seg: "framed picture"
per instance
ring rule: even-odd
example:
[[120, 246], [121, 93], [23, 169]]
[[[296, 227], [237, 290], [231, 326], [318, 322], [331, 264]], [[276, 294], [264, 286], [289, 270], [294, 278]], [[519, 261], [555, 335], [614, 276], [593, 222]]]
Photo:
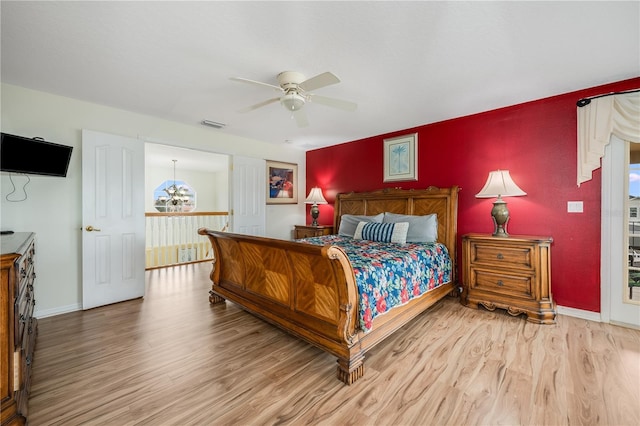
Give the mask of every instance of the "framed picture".
[[267, 160], [266, 164], [267, 174], [267, 191], [266, 204], [298, 204], [298, 199], [297, 193], [298, 191], [297, 184], [298, 164], [280, 162]]
[[384, 139], [384, 182], [405, 181], [414, 181], [418, 180], [417, 171], [417, 133], [393, 138]]

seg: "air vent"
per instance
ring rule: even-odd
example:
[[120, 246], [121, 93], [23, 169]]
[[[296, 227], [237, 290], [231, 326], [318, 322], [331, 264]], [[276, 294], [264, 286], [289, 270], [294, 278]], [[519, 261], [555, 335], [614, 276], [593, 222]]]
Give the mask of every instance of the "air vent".
[[223, 123], [221, 123], [209, 120], [204, 120], [200, 123], [203, 125], [209, 126], [218, 129], [224, 128], [226, 125]]

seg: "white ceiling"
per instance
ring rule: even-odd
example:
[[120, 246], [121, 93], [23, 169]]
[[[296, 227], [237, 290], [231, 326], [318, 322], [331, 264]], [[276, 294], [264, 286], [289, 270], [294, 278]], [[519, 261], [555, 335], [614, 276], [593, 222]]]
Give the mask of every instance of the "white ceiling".
[[[278, 144], [287, 143], [304, 150], [346, 142], [630, 78], [640, 76], [640, 2], [514, 2], [371, 2], [324, 2], [119, 1], [105, 2], [82, 1], [1, 1], [1, 77], [3, 82], [199, 126], [203, 118], [227, 124], [223, 132]], [[229, 80], [235, 76], [277, 85], [276, 74], [286, 70], [301, 71], [307, 78], [331, 70], [342, 82], [313, 92], [359, 103], [356, 112], [347, 112], [312, 103], [305, 106], [310, 126], [301, 129], [278, 102], [244, 114], [237, 110], [278, 95], [269, 88]]]

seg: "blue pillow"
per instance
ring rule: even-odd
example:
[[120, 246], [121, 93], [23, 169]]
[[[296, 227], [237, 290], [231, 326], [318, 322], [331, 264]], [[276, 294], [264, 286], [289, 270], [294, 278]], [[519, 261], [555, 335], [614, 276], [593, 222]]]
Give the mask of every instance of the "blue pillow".
[[385, 212], [383, 223], [409, 222], [409, 229], [407, 233], [407, 242], [429, 243], [437, 241], [438, 237], [438, 223], [436, 214], [431, 214], [422, 216], [414, 215], [394, 214], [396, 213]]
[[377, 242], [382, 242], [402, 244], [406, 244], [407, 234], [409, 227], [409, 222], [387, 223], [361, 222], [358, 225], [354, 234], [354, 239], [367, 240]]
[[353, 239], [356, 228], [360, 222], [375, 222], [380, 223], [383, 221], [384, 213], [380, 213], [380, 214], [373, 216], [357, 215], [345, 214], [341, 216], [338, 234], [342, 236], [352, 237]]

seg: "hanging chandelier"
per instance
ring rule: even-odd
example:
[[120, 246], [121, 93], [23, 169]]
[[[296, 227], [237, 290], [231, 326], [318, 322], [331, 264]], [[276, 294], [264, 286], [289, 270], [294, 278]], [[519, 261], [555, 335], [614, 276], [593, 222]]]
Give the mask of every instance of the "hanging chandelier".
[[190, 211], [193, 209], [192, 200], [193, 195], [192, 192], [188, 186], [177, 185], [176, 176], [176, 166], [177, 160], [173, 160], [173, 183], [162, 189], [167, 194], [158, 196], [156, 200], [156, 206], [164, 206], [164, 212], [177, 212]]

